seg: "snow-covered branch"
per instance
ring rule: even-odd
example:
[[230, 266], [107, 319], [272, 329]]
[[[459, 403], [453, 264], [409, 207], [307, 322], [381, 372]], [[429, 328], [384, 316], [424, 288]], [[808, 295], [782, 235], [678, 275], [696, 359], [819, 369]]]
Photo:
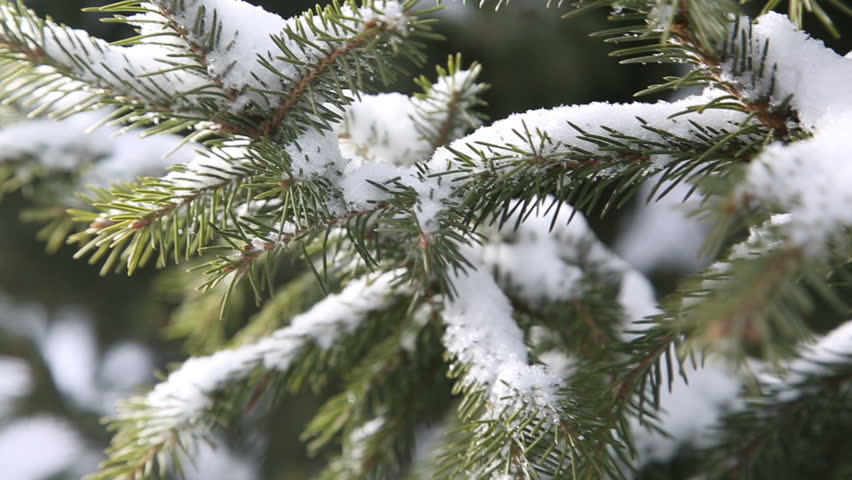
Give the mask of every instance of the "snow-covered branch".
[[121, 428], [113, 443], [113, 451], [127, 454], [121, 460], [104, 464], [99, 474], [104, 478], [132, 479], [138, 471], [147, 470], [158, 464], [162, 467], [169, 464], [168, 459], [181, 448], [191, 445], [191, 439], [200, 433], [205, 434], [213, 421], [211, 409], [216, 403], [216, 396], [247, 378], [259, 368], [269, 371], [283, 373], [291, 369], [296, 361], [310, 349], [328, 350], [336, 347], [341, 339], [357, 330], [371, 312], [383, 310], [402, 293], [394, 285], [398, 270], [351, 280], [340, 293], [330, 295], [302, 314], [295, 316], [290, 324], [257, 342], [231, 350], [224, 350], [207, 357], [192, 357], [145, 396], [132, 399], [122, 406], [115, 421]]

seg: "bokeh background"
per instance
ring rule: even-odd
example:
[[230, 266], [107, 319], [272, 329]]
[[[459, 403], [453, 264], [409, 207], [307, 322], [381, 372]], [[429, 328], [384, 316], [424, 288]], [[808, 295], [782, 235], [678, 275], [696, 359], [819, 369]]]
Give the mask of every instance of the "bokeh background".
[[[20, 220], [19, 212], [28, 202], [14, 193], [0, 200], [0, 480], [49, 480], [76, 479], [94, 470], [110, 437], [99, 420], [113, 411], [116, 401], [155, 382], [155, 373], [184, 358], [181, 341], [171, 338], [167, 327], [176, 306], [175, 278], [164, 279], [151, 267], [130, 277], [121, 275], [99, 276], [96, 268], [72, 259], [73, 249], [68, 247], [48, 256], [44, 243], [34, 240], [39, 226]], [[632, 94], [672, 71], [660, 67], [620, 65], [607, 55], [612, 47], [587, 35], [607, 27], [604, 11], [571, 20], [559, 20], [563, 9], [545, 7], [546, 0], [513, 0], [508, 8], [498, 13], [449, 0], [435, 29], [447, 38], [428, 47], [431, 64], [443, 64], [450, 53], [461, 52], [466, 62], [477, 61], [484, 65], [483, 80], [490, 84], [485, 111], [493, 119], [534, 108], [595, 101], [632, 102]], [[308, 458], [297, 436], [319, 399], [306, 396], [287, 400], [281, 408], [256, 412], [226, 433], [215, 448], [203, 449], [189, 475], [190, 479], [218, 480], [301, 479], [316, 471], [318, 460]], [[685, 218], [675, 199], [594, 221], [601, 236], [639, 268], [652, 274], [661, 292], [668, 289], [679, 276], [702, 265], [696, 254], [706, 227]], [[80, 13], [81, 8], [105, 2], [73, 0], [24, 0], [35, 11], [113, 41], [133, 34], [121, 25], [99, 22], [97, 15]], [[313, 7], [314, 0], [252, 2], [286, 17]], [[679, 478], [677, 465], [662, 465], [646, 470], [645, 478]], [[842, 55], [852, 46], [847, 38], [828, 42]], [[415, 88], [408, 78], [391, 88], [408, 93]], [[809, 31], [825, 37], [825, 31], [817, 25], [809, 25]], [[434, 68], [427, 65], [417, 73], [433, 74]], [[841, 21], [841, 31], [848, 31], [848, 21]]]

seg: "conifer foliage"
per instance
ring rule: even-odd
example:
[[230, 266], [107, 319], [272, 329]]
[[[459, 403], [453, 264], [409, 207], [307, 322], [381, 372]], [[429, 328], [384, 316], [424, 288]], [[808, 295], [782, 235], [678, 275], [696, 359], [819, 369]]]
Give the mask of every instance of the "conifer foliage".
[[[338, 0], [286, 20], [239, 0], [126, 0], [92, 9], [135, 27], [139, 35], [111, 44], [45, 18], [10, 0], [0, 4], [0, 94], [21, 118], [0, 130], [0, 192], [23, 191], [36, 205], [26, 216], [45, 224], [41, 234], [52, 250], [66, 241], [105, 275], [152, 266], [183, 269], [202, 293], [188, 295], [173, 324], [193, 355], [148, 392], [126, 400], [108, 424], [115, 434], [106, 460], [90, 480], [171, 478], [193, 456], [194, 446], [269, 398], [273, 408], [286, 408], [286, 393], [322, 389], [333, 394], [303, 433], [309, 449], [330, 459], [319, 478], [464, 478], [479, 479], [630, 478], [658, 456], [649, 438], [697, 449], [701, 477], [764, 478], [845, 478], [852, 464], [843, 452], [852, 423], [852, 324], [847, 320], [852, 186], [852, 63], [799, 29], [808, 12], [837, 34], [828, 13], [851, 11], [843, 1], [789, 0], [789, 17], [771, 11], [780, 3], [724, 0], [575, 0], [569, 17], [594, 8], [608, 8], [614, 27], [599, 33], [627, 63], [680, 63], [684, 73], [641, 91], [641, 95], [691, 87], [700, 93], [672, 102], [564, 106], [521, 113], [490, 123], [478, 112], [486, 86], [478, 80], [481, 67], [454, 56], [432, 76], [417, 78], [417, 94], [377, 93], [392, 80], [422, 65], [436, 5], [426, 0]], [[700, 213], [716, 226], [704, 250], [716, 261], [658, 301], [648, 280], [599, 241], [581, 213], [617, 209], [649, 178], [657, 198], [683, 183], [702, 200]], [[671, 415], [677, 393], [701, 387], [701, 378], [711, 372], [737, 379], [726, 412], [698, 442], [681, 433]], [[249, 319], [233, 313], [248, 296], [258, 307]], [[444, 432], [433, 445], [421, 445], [426, 425]], [[763, 11], [751, 19], [740, 4]], [[503, 1], [482, 1], [480, 7], [500, 7]]]

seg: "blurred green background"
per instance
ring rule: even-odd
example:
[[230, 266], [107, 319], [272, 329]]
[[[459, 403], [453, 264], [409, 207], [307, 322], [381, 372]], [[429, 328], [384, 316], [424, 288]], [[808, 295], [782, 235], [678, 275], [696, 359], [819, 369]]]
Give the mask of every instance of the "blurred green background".
[[[163, 340], [163, 331], [175, 306], [174, 298], [157, 288], [157, 272], [150, 268], [129, 278], [122, 275], [99, 277], [96, 268], [72, 259], [73, 249], [68, 247], [53, 255], [46, 255], [43, 244], [34, 239], [38, 226], [19, 221], [19, 211], [27, 205], [23, 198], [12, 194], [0, 201], [0, 358], [22, 359], [30, 376], [25, 395], [6, 394], [14, 400], [14, 413], [5, 418], [0, 404], [0, 478], [12, 480], [79, 478], [79, 473], [93, 467], [110, 437], [97, 421], [117, 398], [155, 380], [145, 373], [151, 366], [161, 370], [184, 357], [180, 342]], [[430, 64], [444, 64], [449, 53], [462, 52], [465, 62], [478, 61], [484, 65], [483, 80], [491, 85], [486, 112], [492, 120], [534, 108], [595, 101], [632, 102], [632, 94], [670, 72], [660, 67], [622, 66], [607, 55], [611, 47], [587, 35], [607, 27], [604, 11], [567, 21], [559, 18], [564, 9], [544, 8], [545, 0], [512, 0], [508, 9], [497, 13], [449, 1], [435, 29], [447, 38], [429, 46]], [[226, 446], [201, 462], [195, 477], [207, 480], [306, 479], [316, 467], [296, 438], [317, 401], [307, 397], [289, 400], [262, 421], [258, 413], [233, 429]], [[3, 463], [12, 457], [8, 430], [19, 420], [37, 418], [58, 418], [64, 430], [43, 430], [53, 436], [72, 432], [73, 457], [52, 471], [23, 478], [4, 477]], [[124, 26], [99, 22], [96, 15], [80, 13], [80, 9], [105, 2], [73, 0], [24, 0], [39, 13], [113, 41], [133, 34]], [[313, 6], [314, 0], [251, 2], [287, 17]], [[613, 216], [595, 223], [604, 238], [611, 239], [619, 218]], [[675, 470], [668, 466], [654, 473], [654, 478], [678, 478]], [[843, 55], [850, 49], [849, 38], [829, 42]], [[249, 461], [232, 460], [227, 466], [216, 467], [216, 461], [227, 461], [230, 452]], [[406, 80], [390, 89], [412, 92], [414, 85]], [[428, 65], [411, 73], [433, 75], [434, 67]], [[38, 450], [29, 460], [18, 458], [18, 463], [41, 461]], [[825, 32], [817, 25], [809, 25], [811, 32]]]

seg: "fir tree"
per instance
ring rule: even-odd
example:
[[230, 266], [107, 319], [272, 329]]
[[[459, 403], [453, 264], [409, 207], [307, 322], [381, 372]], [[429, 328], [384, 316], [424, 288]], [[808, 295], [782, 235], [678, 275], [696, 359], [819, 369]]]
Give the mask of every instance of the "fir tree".
[[[42, 209], [30, 210], [51, 250], [68, 241], [105, 275], [149, 266], [177, 268], [176, 282], [201, 288], [187, 295], [172, 324], [193, 355], [148, 392], [125, 401], [109, 425], [115, 432], [107, 460], [90, 479], [153, 479], [178, 474], [198, 443], [263, 402], [286, 409], [286, 394], [306, 390], [334, 392], [302, 435], [311, 451], [329, 455], [321, 478], [630, 478], [667, 449], [690, 443], [701, 478], [849, 478], [852, 462], [843, 455], [852, 423], [852, 332], [847, 303], [852, 222], [848, 133], [852, 127], [852, 63], [799, 29], [808, 12], [837, 34], [826, 9], [817, 0], [789, 0], [789, 17], [771, 11], [781, 2], [771, 0], [751, 19], [734, 0], [578, 0], [571, 16], [593, 8], [609, 8], [614, 27], [598, 34], [621, 47], [612, 54], [634, 63], [676, 63], [686, 68], [640, 95], [698, 86], [704, 92], [672, 102], [579, 105], [529, 111], [487, 124], [481, 113], [480, 67], [454, 56], [431, 77], [418, 77], [419, 94], [377, 93], [378, 88], [424, 63], [423, 44], [433, 39], [430, 2], [383, 0], [336, 2], [287, 20], [238, 0], [127, 0], [93, 9], [136, 28], [139, 35], [112, 44], [38, 16], [19, 3], [0, 2], [0, 94], [24, 119], [3, 128], [0, 191], [25, 190]], [[658, 302], [649, 281], [600, 242], [580, 211], [601, 214], [621, 207], [648, 178], [654, 182], [650, 197], [661, 198], [684, 184], [700, 202], [697, 212], [715, 225], [704, 252], [715, 261]], [[694, 439], [683, 423], [716, 421], [675, 417], [695, 404], [715, 401], [728, 405], [710, 436]], [[432, 424], [443, 432], [424, 459], [413, 456], [418, 430]], [[701, 392], [703, 378], [723, 377], [732, 392]], [[258, 311], [248, 318], [237, 305], [253, 301]], [[62, 122], [61, 134], [43, 136], [51, 122]], [[844, 1], [830, 0], [830, 8], [851, 13]]]

